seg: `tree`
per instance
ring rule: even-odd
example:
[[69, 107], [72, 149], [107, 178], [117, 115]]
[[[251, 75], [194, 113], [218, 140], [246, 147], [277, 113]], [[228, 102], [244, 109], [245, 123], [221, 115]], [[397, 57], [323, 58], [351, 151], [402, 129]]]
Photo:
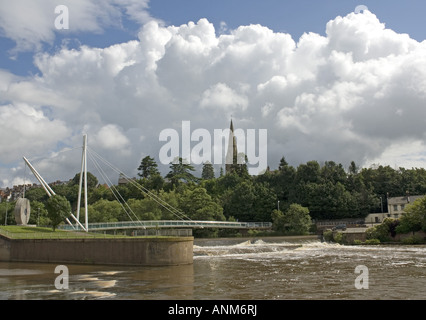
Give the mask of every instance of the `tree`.
[[252, 216], [252, 221], [259, 221], [263, 222], [270, 221], [271, 217], [271, 213], [277, 206], [277, 196], [270, 187], [268, 183], [255, 183], [254, 186], [254, 196]]
[[0, 202], [0, 224], [5, 224], [9, 225], [16, 224], [14, 213], [14, 209], [16, 204], [16, 201], [11, 202], [3, 201], [4, 202]]
[[215, 178], [213, 165], [209, 162], [203, 163], [202, 174], [201, 178], [205, 180], [213, 179]]
[[252, 181], [241, 181], [236, 187], [232, 189], [228, 189], [222, 196], [223, 202], [223, 209], [226, 217], [234, 216], [238, 221], [250, 222], [254, 221], [253, 210], [253, 205], [256, 198], [254, 191], [254, 187]]
[[141, 200], [137, 199], [129, 199], [127, 204], [138, 218], [140, 220], [160, 220], [162, 215], [159, 203], [148, 197]]
[[367, 240], [373, 239], [377, 239], [381, 242], [386, 242], [391, 240], [390, 236], [395, 236], [395, 229], [398, 228], [398, 220], [397, 220], [390, 218], [385, 218], [383, 222], [381, 224], [368, 228], [366, 232], [366, 236]]
[[[88, 172], [87, 173], [87, 184], [88, 190], [94, 189], [98, 184], [98, 180], [92, 173]], [[77, 173], [74, 177], [70, 183], [70, 186], [77, 185], [78, 187], [80, 180], [80, 173]], [[83, 179], [83, 183], [84, 185], [84, 181]]]
[[155, 158], [153, 158], [149, 156], [145, 156], [141, 161], [141, 163], [137, 170], [141, 172], [137, 174], [143, 178], [147, 178], [158, 175], [160, 174], [158, 170], [158, 166], [154, 159]]
[[234, 156], [234, 159], [233, 164], [230, 165], [229, 171], [225, 172], [228, 174], [235, 173], [239, 176], [243, 178], [248, 178], [249, 176], [247, 164], [248, 162], [247, 154], [246, 156], [244, 153], [238, 153], [238, 155]]
[[142, 185], [149, 190], [154, 190], [158, 191], [162, 189], [164, 186], [164, 182], [165, 184], [164, 178], [159, 174], [151, 176], [147, 179], [143, 179], [141, 182]]
[[297, 169], [295, 177], [295, 181], [296, 183], [300, 183], [302, 182], [307, 183], [311, 182], [314, 183], [318, 183], [320, 180], [320, 166], [318, 162], [316, 161], [309, 161], [305, 164], [300, 164]]
[[192, 165], [188, 164], [180, 156], [177, 163], [172, 163], [170, 167], [171, 171], [166, 175], [166, 178], [170, 179], [172, 186], [176, 186], [178, 185], [180, 181], [189, 182], [196, 182], [198, 179], [190, 172], [195, 170]]
[[358, 173], [359, 169], [357, 165], [356, 165], [354, 161], [351, 161], [349, 168], [349, 174], [352, 175], [356, 175]]
[[70, 215], [71, 211], [71, 206], [68, 200], [64, 196], [58, 195], [54, 195], [48, 199], [46, 206], [48, 213], [48, 217], [50, 220], [54, 232], [58, 225], [62, 222]]
[[224, 221], [225, 219], [222, 207], [210, 197], [207, 193], [206, 188], [198, 187], [193, 190], [186, 190], [180, 199], [180, 208], [182, 212], [190, 218], [194, 220], [203, 220]]
[[116, 200], [108, 201], [110, 200], [101, 199], [88, 207], [88, 217], [90, 223], [99, 222], [113, 222], [129, 220], [129, 218], [125, 214], [123, 209], [120, 203]]
[[299, 204], [292, 203], [283, 215], [279, 210], [274, 210], [272, 217], [273, 217], [275, 225], [281, 226], [284, 232], [288, 234], [305, 234], [308, 232], [312, 222], [310, 217], [308, 208], [303, 207]]
[[320, 170], [321, 177], [323, 182], [330, 182], [334, 183], [334, 184], [339, 182], [343, 184], [346, 180], [346, 173], [342, 165], [341, 164], [337, 164], [333, 161], [326, 161], [324, 165]]
[[280, 160], [280, 161], [279, 165], [278, 170], [280, 170], [280, 171], [287, 167], [288, 165], [287, 160], [286, 162], [284, 155]]
[[426, 232], [426, 197], [418, 199], [411, 204], [406, 207], [402, 216], [399, 220], [400, 222], [396, 229], [397, 233], [406, 233], [419, 231], [421, 230]]
[[51, 225], [50, 219], [48, 217], [48, 212], [45, 207], [45, 205], [41, 202], [37, 201], [33, 200], [35, 201], [31, 201], [31, 216], [30, 214], [29, 224], [35, 224], [39, 226]]
[[40, 186], [41, 187], [33, 187], [28, 190], [25, 191], [25, 196], [30, 202], [35, 201], [46, 202], [48, 198], [48, 196], [44, 189]]
[[273, 229], [277, 230], [278, 231], [284, 232], [285, 225], [284, 222], [284, 215], [282, 211], [280, 210], [274, 209], [272, 212], [271, 217], [273, 224]]

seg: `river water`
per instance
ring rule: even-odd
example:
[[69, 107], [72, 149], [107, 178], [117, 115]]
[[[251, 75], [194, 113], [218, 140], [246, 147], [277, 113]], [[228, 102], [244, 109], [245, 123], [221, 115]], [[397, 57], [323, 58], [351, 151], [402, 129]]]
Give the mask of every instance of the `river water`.
[[[69, 273], [68, 288], [56, 288], [55, 281], [63, 272], [55, 273], [56, 264], [36, 263], [12, 263], [0, 262], [0, 300], [17, 300], [21, 299], [36, 300], [122, 299], [139, 300], [223, 300], [234, 299], [238, 300], [337, 299], [383, 299], [424, 300], [426, 296], [426, 246], [383, 245], [379, 246], [346, 246], [335, 244], [323, 243], [315, 239], [299, 238], [265, 238], [261, 239], [232, 239], [194, 240], [194, 261], [192, 265], [164, 267], [99, 266], [85, 265], [66, 265]], [[62, 279], [62, 284], [67, 283]]]

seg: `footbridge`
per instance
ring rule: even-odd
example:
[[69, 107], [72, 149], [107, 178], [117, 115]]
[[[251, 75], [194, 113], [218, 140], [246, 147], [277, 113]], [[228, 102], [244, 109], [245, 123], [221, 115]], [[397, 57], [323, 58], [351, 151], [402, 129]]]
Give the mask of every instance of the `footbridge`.
[[[200, 228], [200, 229], [207, 228], [240, 229], [251, 229], [266, 230], [272, 228], [272, 222], [241, 222], [219, 221], [197, 221], [191, 220], [187, 221], [179, 220], [150, 220], [148, 221], [135, 221], [113, 222], [89, 223], [88, 226], [88, 230], [93, 231], [101, 231], [123, 229], [148, 229], [171, 228], [189, 228], [193, 229]], [[58, 227], [58, 229], [67, 230], [84, 230], [78, 225], [63, 225]]]

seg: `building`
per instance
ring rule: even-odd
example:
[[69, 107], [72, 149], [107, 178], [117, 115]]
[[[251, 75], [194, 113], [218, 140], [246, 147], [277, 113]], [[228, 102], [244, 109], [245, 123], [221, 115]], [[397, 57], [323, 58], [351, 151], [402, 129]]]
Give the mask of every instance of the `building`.
[[425, 197], [425, 195], [421, 195], [411, 196], [408, 193], [406, 196], [398, 197], [391, 197], [387, 198], [387, 202], [388, 208], [387, 212], [379, 213], [372, 213], [368, 215], [365, 219], [365, 223], [369, 225], [377, 224], [378, 223], [382, 223], [384, 219], [389, 218], [397, 219], [401, 218], [406, 206], [418, 199]]
[[396, 219], [400, 218], [406, 206], [411, 203], [418, 199], [425, 197], [425, 195], [420, 195], [412, 196], [407, 193], [407, 195], [402, 197], [392, 197], [387, 199], [388, 205], [388, 213], [386, 213], [386, 217], [394, 218]]

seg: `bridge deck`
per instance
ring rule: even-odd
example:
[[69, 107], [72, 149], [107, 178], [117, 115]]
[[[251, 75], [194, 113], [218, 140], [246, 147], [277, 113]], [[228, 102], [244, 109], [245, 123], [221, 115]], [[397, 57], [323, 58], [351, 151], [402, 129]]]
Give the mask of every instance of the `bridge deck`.
[[[269, 229], [273, 226], [271, 222], [239, 222], [217, 221], [196, 221], [188, 220], [190, 221], [174, 220], [152, 220], [148, 221], [132, 221], [116, 222], [94, 223], [88, 223], [88, 230], [102, 230], [125, 229], [168, 228], [217, 228], [240, 229]], [[63, 225], [58, 227], [58, 229], [67, 230], [81, 230], [80, 226]]]

